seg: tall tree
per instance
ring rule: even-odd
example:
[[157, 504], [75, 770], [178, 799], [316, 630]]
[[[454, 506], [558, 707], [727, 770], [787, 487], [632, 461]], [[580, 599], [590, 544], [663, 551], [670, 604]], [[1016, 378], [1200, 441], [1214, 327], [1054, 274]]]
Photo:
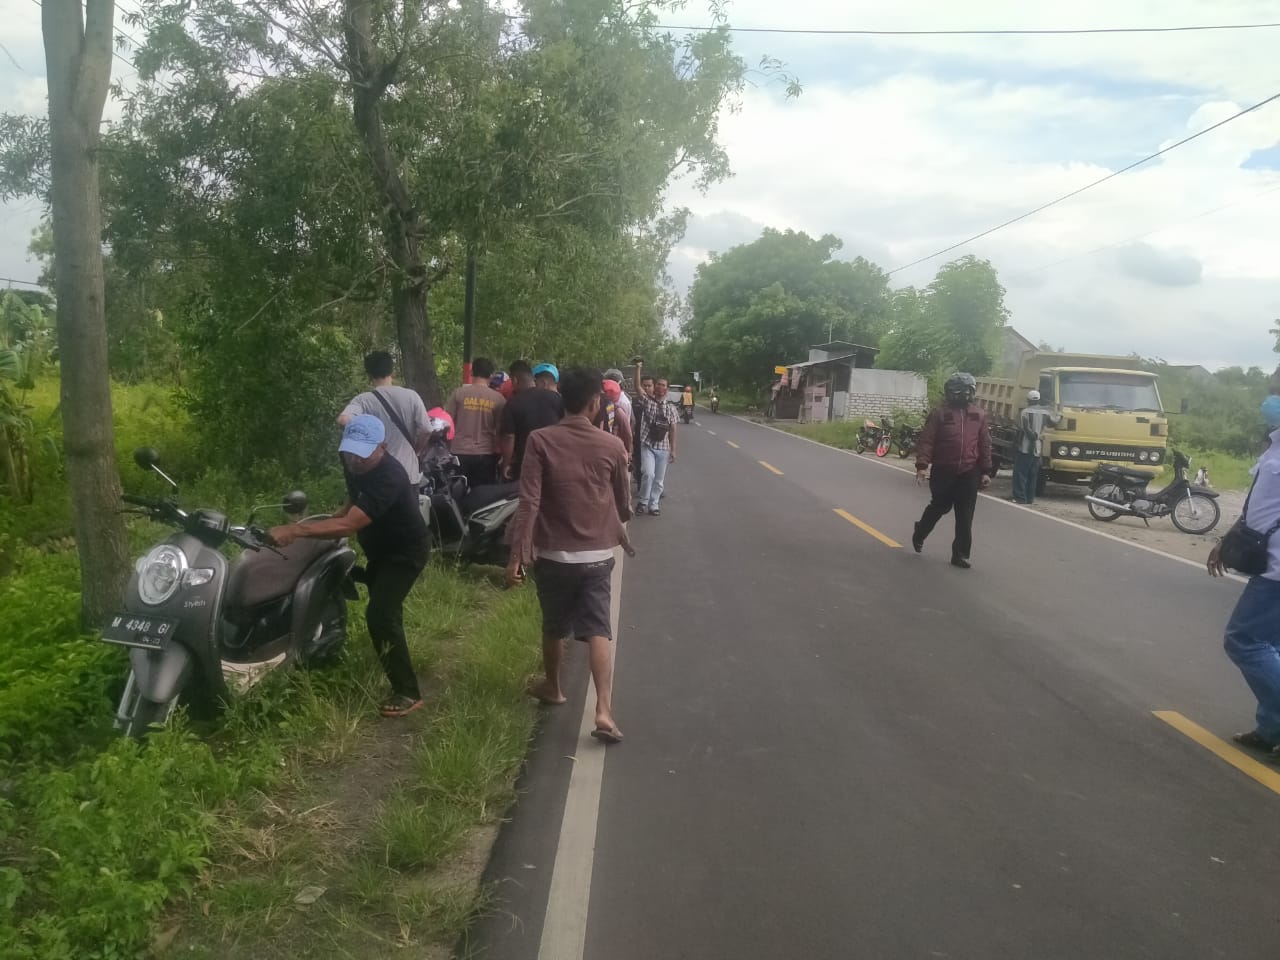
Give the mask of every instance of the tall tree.
[[82, 579], [82, 615], [87, 623], [98, 622], [117, 605], [127, 566], [126, 530], [118, 510], [121, 487], [115, 461], [105, 315], [97, 150], [101, 120], [109, 86], [112, 51], [113, 0], [43, 0], [42, 25], [47, 71], [50, 147], [50, 198], [57, 272], [57, 336], [61, 369], [61, 408], [66, 465]]
[[889, 320], [887, 277], [879, 268], [860, 257], [850, 261], [832, 259], [843, 244], [831, 234], [815, 239], [803, 233], [768, 229], [753, 243], [737, 246], [700, 266], [689, 297], [690, 312], [684, 331], [690, 343], [688, 361], [721, 383], [747, 387], [767, 383], [774, 365], [806, 357], [809, 346], [835, 339], [875, 347]]

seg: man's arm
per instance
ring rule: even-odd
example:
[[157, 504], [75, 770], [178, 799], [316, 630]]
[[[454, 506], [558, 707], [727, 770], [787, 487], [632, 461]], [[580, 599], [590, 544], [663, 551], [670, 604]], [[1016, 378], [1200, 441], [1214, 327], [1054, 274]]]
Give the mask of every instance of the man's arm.
[[982, 475], [981, 483], [984, 487], [989, 484], [992, 471], [992, 448], [990, 431], [987, 419], [984, 415], [981, 420], [979, 436], [979, 469]]
[[546, 464], [542, 438], [535, 432], [529, 436], [524, 455], [519, 490], [519, 505], [513, 521], [513, 530], [511, 556], [508, 567], [509, 578], [514, 582], [518, 582], [518, 567], [534, 559], [533, 531], [540, 507], [543, 475]]
[[630, 474], [628, 468], [628, 463], [630, 458], [629, 447], [624, 447], [617, 452], [613, 474], [613, 489], [617, 513], [620, 521], [624, 524], [632, 518], [630, 483]]
[[673, 417], [670, 422], [669, 443], [669, 454], [668, 456], [669, 462], [674, 463], [676, 459], [677, 435], [677, 426]]
[[513, 465], [515, 449], [515, 438], [514, 434], [505, 434], [500, 436], [500, 464], [503, 477], [509, 479], [513, 469]]
[[337, 539], [351, 536], [372, 523], [371, 518], [358, 507], [347, 504], [342, 515], [325, 519], [282, 525], [271, 528], [268, 532], [269, 541], [279, 547], [286, 547], [301, 538], [318, 539]]
[[917, 473], [922, 473], [927, 470], [932, 461], [937, 432], [938, 422], [936, 411], [931, 411], [927, 417], [918, 439], [916, 451], [916, 465]]
[[364, 413], [364, 408], [358, 396], [351, 401], [347, 405], [341, 412], [337, 419], [338, 425], [344, 427], [356, 416]]

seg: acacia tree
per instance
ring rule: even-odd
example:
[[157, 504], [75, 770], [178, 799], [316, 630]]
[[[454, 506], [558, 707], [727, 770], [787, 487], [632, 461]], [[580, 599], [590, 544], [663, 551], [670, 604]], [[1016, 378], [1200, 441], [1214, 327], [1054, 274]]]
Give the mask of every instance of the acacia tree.
[[82, 574], [82, 615], [87, 623], [98, 622], [116, 606], [127, 569], [127, 545], [123, 519], [118, 512], [121, 488], [115, 460], [105, 318], [97, 151], [102, 115], [108, 91], [112, 53], [113, 1], [107, 0], [43, 0], [42, 19], [49, 103], [50, 201], [57, 271], [57, 337], [61, 370], [61, 415], [74, 530]]

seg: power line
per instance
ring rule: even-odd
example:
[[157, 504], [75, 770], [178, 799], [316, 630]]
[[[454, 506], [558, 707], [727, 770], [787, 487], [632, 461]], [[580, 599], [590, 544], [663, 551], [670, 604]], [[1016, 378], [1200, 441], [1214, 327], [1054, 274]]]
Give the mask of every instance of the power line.
[[46, 284], [6, 277], [0, 277], [0, 282], [11, 284], [16, 284], [44, 289], [49, 289]]
[[1274, 28], [1280, 27], [1280, 22], [1261, 23], [1184, 25], [1157, 27], [1048, 28], [968, 29], [868, 29], [737, 27], [726, 25], [683, 26], [679, 25], [653, 25], [647, 29], [702, 32], [724, 31], [734, 33], [836, 36], [1027, 36], [1179, 33], [1211, 31], [1235, 31]]
[[1280, 190], [1280, 183], [1258, 193], [1211, 208], [1148, 230], [1142, 233], [1102, 245], [1081, 253], [1070, 255], [1029, 269], [1012, 271], [1011, 276], [1028, 276], [1074, 260], [1092, 256], [1101, 252], [1135, 242], [1193, 221], [1204, 218], [1247, 202], [1252, 202]]
[[889, 276], [943, 255], [1019, 222], [1113, 179], [1223, 126], [1280, 99], [1280, 92], [1241, 110], [1237, 113], [1134, 162], [1013, 218], [935, 252], [888, 271]]

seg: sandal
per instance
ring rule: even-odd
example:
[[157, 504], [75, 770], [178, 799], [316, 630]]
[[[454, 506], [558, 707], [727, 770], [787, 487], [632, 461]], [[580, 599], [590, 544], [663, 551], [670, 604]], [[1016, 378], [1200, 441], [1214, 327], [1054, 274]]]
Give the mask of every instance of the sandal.
[[385, 717], [403, 717], [423, 707], [423, 700], [403, 695], [395, 695], [382, 704], [379, 709], [380, 714]]

